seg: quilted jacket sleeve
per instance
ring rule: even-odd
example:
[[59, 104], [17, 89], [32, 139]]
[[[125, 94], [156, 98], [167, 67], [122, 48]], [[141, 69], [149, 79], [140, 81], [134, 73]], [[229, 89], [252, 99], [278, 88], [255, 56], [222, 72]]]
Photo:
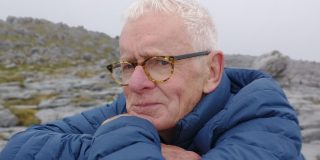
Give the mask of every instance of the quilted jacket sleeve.
[[106, 159], [163, 159], [161, 155], [160, 142], [157, 132], [153, 125], [146, 120], [137, 117], [129, 116], [117, 118], [106, 124], [99, 126], [103, 121], [108, 118], [116, 115], [122, 112], [118, 107], [121, 101], [117, 100], [113, 104], [87, 111], [77, 115], [43, 125], [37, 125], [13, 136], [4, 149], [0, 154], [0, 160], [44, 160], [42, 159], [52, 160], [63, 159], [63, 160]]
[[[204, 152], [202, 159], [207, 160], [260, 160], [302, 160], [303, 158], [300, 152], [301, 146], [301, 137], [298, 123], [295, 112], [288, 102], [284, 94], [276, 84], [268, 79], [261, 79], [254, 82], [249, 86], [243, 89], [233, 97], [224, 110], [223, 110], [208, 123], [212, 124], [206, 127], [206, 131], [210, 132], [214, 138], [206, 137], [209, 139], [215, 139], [215, 141], [210, 142], [208, 145], [209, 150]], [[259, 88], [255, 86], [264, 86]], [[198, 135], [202, 137], [207, 135]], [[200, 146], [204, 144], [199, 144]]]

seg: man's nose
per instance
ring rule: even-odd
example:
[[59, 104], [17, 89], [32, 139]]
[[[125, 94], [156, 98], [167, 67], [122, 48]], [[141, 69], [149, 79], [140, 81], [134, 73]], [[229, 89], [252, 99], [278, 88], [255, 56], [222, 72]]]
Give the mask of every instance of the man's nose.
[[136, 67], [129, 80], [128, 85], [129, 88], [136, 92], [141, 92], [145, 89], [149, 89], [154, 87], [155, 85], [155, 83], [149, 80], [142, 66], [136, 66]]

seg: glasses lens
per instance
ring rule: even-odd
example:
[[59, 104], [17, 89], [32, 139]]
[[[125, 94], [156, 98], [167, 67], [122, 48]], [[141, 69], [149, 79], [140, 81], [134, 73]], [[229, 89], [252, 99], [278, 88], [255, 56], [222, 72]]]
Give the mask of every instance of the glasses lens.
[[129, 79], [134, 71], [135, 68], [134, 65], [131, 64], [127, 62], [119, 62], [121, 63], [114, 64], [112, 74], [115, 80], [119, 83], [123, 85], [127, 84]]
[[153, 80], [158, 81], [164, 81], [170, 78], [171, 75], [173, 71], [173, 64], [167, 59], [163, 57], [154, 57], [145, 62], [145, 67], [146, 71]]

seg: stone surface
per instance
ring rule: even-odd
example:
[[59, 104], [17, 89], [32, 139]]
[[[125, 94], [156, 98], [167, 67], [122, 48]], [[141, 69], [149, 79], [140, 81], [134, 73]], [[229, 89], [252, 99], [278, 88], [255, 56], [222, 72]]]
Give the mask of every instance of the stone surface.
[[14, 126], [18, 124], [18, 120], [15, 115], [10, 112], [11, 111], [5, 108], [0, 104], [0, 127], [10, 127]]
[[0, 153], [1, 151], [5, 146], [7, 143], [7, 141], [4, 141], [0, 140]]
[[303, 141], [307, 143], [309, 143], [320, 140], [320, 127], [314, 127], [316, 128], [307, 129], [303, 129], [302, 132]]
[[64, 99], [66, 98], [60, 99], [58, 99], [54, 98], [56, 99], [51, 99], [42, 101], [39, 105], [38, 107], [41, 109], [49, 108], [53, 108], [62, 107], [69, 105], [71, 101], [70, 99]]
[[26, 129], [26, 127], [18, 127], [2, 128], [0, 126], [0, 153], [2, 149], [3, 149], [7, 142], [10, 138], [13, 135]]
[[304, 154], [306, 160], [320, 160], [320, 151], [319, 153], [320, 148], [320, 144], [312, 144], [304, 143], [302, 147], [302, 151]]
[[11, 92], [4, 94], [2, 92], [2, 98], [5, 100], [19, 99], [23, 99], [22, 100], [33, 98], [31, 97], [37, 93], [37, 91], [27, 90], [20, 90], [16, 92]]
[[47, 123], [55, 120], [64, 118], [65, 117], [74, 115], [78, 113], [80, 113], [86, 110], [93, 108], [94, 107], [89, 107], [85, 108], [81, 107], [67, 106], [63, 107], [62, 107], [54, 109], [43, 109], [36, 113], [37, 118], [41, 120], [41, 123]]
[[289, 57], [283, 55], [278, 51], [273, 51], [272, 53], [266, 54], [263, 55], [256, 58], [253, 64], [253, 68], [264, 71], [269, 73], [275, 78], [286, 76], [284, 74], [284, 72], [287, 68], [290, 59], [289, 58]]

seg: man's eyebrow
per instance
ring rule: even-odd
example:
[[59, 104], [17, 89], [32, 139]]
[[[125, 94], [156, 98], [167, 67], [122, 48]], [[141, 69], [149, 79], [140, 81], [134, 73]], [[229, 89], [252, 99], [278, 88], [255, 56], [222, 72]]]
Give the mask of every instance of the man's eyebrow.
[[131, 61], [135, 59], [136, 58], [131, 57], [133, 58], [127, 57], [119, 57], [119, 61]]
[[140, 56], [145, 59], [156, 56], [160, 56], [161, 54], [160, 53], [152, 52], [153, 53], [149, 52], [148, 53], [144, 53], [144, 54]]
[[143, 54], [139, 55], [139, 56], [138, 58], [134, 57], [120, 57], [120, 61], [137, 61], [141, 59], [142, 60], [144, 60], [151, 57], [158, 56], [163, 56], [165, 52], [156, 51], [154, 52], [144, 52]]

